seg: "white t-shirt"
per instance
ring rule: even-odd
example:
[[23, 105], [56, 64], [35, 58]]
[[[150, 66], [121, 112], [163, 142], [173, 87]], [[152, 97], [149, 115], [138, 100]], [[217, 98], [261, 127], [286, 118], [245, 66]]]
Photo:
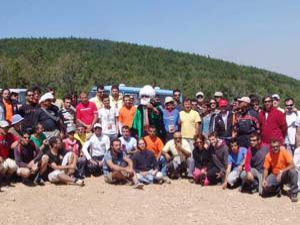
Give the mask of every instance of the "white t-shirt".
[[288, 114], [285, 115], [288, 128], [284, 143], [287, 144], [294, 145], [295, 143], [296, 130], [299, 125], [300, 127], [300, 112], [298, 111], [296, 116], [296, 113]]
[[104, 108], [99, 109], [98, 112], [98, 117], [100, 120], [101, 125], [103, 134], [115, 134], [117, 133], [117, 129], [116, 122], [118, 115], [118, 110], [114, 107], [110, 107], [110, 109]]
[[136, 149], [137, 144], [137, 140], [133, 137], [131, 137], [127, 140], [124, 139], [124, 137], [120, 137], [119, 139], [121, 142], [121, 150], [127, 154], [131, 151]]
[[85, 142], [82, 148], [82, 150], [87, 160], [89, 160], [93, 157], [104, 156], [104, 155], [108, 150], [110, 147], [110, 141], [109, 137], [105, 135], [101, 135], [100, 137], [97, 137], [94, 133], [89, 140]]

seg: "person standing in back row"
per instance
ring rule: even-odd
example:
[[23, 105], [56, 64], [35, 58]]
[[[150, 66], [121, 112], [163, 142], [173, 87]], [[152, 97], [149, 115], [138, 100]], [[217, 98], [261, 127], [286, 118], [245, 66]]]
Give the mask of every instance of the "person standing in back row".
[[278, 110], [274, 107], [273, 106], [273, 102], [272, 97], [268, 95], [263, 98], [264, 107], [259, 113], [259, 120], [261, 125], [261, 129], [262, 141], [264, 143], [270, 144], [272, 139], [276, 139], [280, 141], [282, 145], [285, 137], [287, 133], [287, 124], [283, 113]]
[[76, 123], [82, 124], [86, 129], [87, 132], [91, 132], [95, 123], [97, 122], [98, 118], [98, 112], [95, 103], [89, 101], [87, 93], [83, 92], [80, 95], [80, 97], [81, 103], [76, 106]]
[[193, 138], [194, 136], [199, 134], [199, 129], [201, 121], [201, 119], [198, 112], [195, 111], [191, 109], [191, 100], [189, 99], [185, 99], [183, 103], [184, 107], [184, 110], [180, 112], [180, 117], [181, 129], [182, 137], [186, 140], [187, 140], [190, 146], [190, 150], [194, 148], [193, 142]]

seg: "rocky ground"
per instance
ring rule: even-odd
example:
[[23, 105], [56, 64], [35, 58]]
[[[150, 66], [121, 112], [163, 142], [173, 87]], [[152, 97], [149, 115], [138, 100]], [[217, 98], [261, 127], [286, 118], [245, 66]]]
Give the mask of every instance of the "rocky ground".
[[83, 224], [180, 224], [293, 224], [299, 224], [300, 218], [300, 201], [293, 204], [287, 196], [264, 199], [256, 194], [252, 195], [239, 193], [238, 190], [222, 190], [220, 186], [210, 187], [202, 187], [190, 183], [186, 180], [174, 181], [170, 184], [145, 186], [144, 190], [136, 190], [129, 186], [115, 186], [104, 183], [103, 176], [99, 178], [87, 178], [85, 187], [46, 184], [42, 187], [28, 187], [20, 183], [14, 185], [16, 187], [3, 187], [0, 196], [0, 224]]

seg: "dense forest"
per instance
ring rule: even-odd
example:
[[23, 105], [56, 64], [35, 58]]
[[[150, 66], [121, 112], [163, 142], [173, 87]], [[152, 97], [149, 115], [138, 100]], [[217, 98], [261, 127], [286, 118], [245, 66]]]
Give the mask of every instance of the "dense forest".
[[211, 96], [217, 90], [221, 90], [229, 98], [246, 94], [255, 93], [262, 95], [269, 93], [277, 93], [283, 97], [292, 96], [300, 102], [300, 81], [283, 75], [252, 67], [239, 65], [221, 60], [213, 59], [209, 57], [152, 47], [104, 40], [69, 38], [50, 39], [46, 38], [36, 38], [16, 39], [0, 39], [0, 87], [27, 88], [35, 85], [39, 85], [44, 88], [50, 86], [57, 89], [57, 93], [61, 96], [65, 93], [90, 89], [94, 84], [114, 84], [123, 83], [128, 86], [141, 86], [145, 84], [151, 84], [167, 89], [180, 88], [186, 96], [192, 97], [199, 90], [203, 91], [207, 96]]

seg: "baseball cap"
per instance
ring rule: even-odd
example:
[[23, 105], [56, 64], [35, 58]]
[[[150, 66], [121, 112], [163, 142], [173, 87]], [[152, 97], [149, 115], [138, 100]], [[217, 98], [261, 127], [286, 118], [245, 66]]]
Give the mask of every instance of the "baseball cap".
[[237, 99], [237, 100], [241, 102], [245, 102], [250, 104], [251, 102], [250, 98], [245, 96]]
[[169, 96], [165, 98], [165, 104], [172, 102], [174, 102], [174, 99], [171, 97]]
[[200, 96], [204, 97], [204, 93], [200, 91], [196, 93], [196, 97]]
[[226, 99], [222, 99], [218, 102], [219, 106], [220, 107], [224, 107], [228, 106], [228, 101]]
[[214, 96], [217, 97], [223, 97], [223, 93], [218, 91], [216, 92], [215, 92]]
[[275, 99], [280, 100], [280, 96], [277, 94], [273, 94], [272, 97], [272, 99]]
[[22, 121], [23, 120], [25, 119], [21, 116], [22, 115], [16, 114], [14, 115], [13, 115], [11, 124], [13, 125], [18, 123]]
[[44, 93], [46, 94], [42, 95], [39, 101], [39, 103], [43, 102], [47, 100], [51, 100], [55, 98], [54, 97], [52, 93], [48, 92], [49, 93]]
[[102, 128], [101, 124], [99, 123], [95, 123], [93, 127], [94, 129], [97, 128]]
[[9, 127], [9, 123], [5, 120], [1, 120], [3, 121], [0, 121], [0, 127], [3, 128]]

